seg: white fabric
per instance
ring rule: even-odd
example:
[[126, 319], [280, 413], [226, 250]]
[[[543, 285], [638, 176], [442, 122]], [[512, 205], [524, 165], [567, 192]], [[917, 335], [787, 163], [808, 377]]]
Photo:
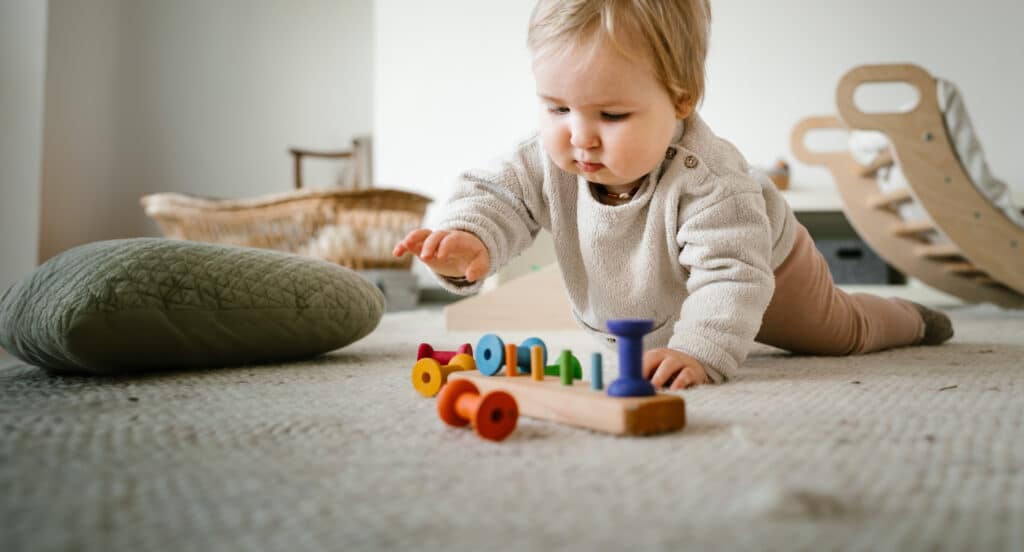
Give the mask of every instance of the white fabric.
[[[1019, 207], [1014, 204], [1007, 184], [992, 174], [987, 163], [982, 146], [975, 132], [961, 95], [953, 83], [942, 79], [937, 79], [937, 98], [946, 129], [961, 164], [974, 186], [1013, 222], [1024, 228], [1024, 218]], [[884, 133], [876, 131], [853, 130], [849, 140], [850, 153], [859, 164], [868, 165], [880, 154], [891, 147], [891, 142]], [[909, 187], [905, 176], [898, 165], [878, 171], [877, 177], [879, 186], [883, 192]], [[930, 220], [923, 208], [915, 202], [899, 207], [899, 215], [907, 221]], [[936, 233], [929, 236], [933, 242], [947, 241], [945, 237]]]

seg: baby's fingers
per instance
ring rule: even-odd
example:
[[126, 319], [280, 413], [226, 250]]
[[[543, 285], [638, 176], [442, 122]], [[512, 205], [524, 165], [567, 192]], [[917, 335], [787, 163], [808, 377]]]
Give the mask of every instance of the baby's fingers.
[[699, 383], [703, 383], [703, 381], [698, 381], [698, 377], [695, 372], [695, 370], [690, 367], [684, 367], [678, 374], [674, 382], [671, 383], [670, 390], [678, 390], [691, 387]]
[[652, 376], [650, 380], [655, 389], [660, 389], [670, 382], [684, 367], [672, 358], [668, 357], [661, 362]]
[[439, 245], [450, 233], [446, 231], [435, 231], [424, 240], [420, 253], [420, 258], [424, 260], [433, 259], [436, 255]]
[[433, 232], [429, 229], [418, 229], [412, 231], [401, 241], [397, 244], [393, 251], [394, 256], [399, 257], [408, 252], [414, 255], [419, 256], [422, 245], [425, 238]]
[[655, 349], [645, 352], [642, 359], [642, 374], [645, 379], [650, 379], [663, 360], [668, 356], [665, 349]]
[[454, 232], [453, 232], [446, 235], [444, 239], [440, 240], [436, 248], [434, 255], [440, 260], [446, 259], [459, 253], [460, 245], [459, 234]]

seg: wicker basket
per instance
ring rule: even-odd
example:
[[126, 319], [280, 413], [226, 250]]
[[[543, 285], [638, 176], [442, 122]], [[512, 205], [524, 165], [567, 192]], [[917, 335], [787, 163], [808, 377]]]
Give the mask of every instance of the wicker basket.
[[391, 254], [394, 245], [410, 231], [420, 226], [430, 198], [405, 191], [372, 188], [357, 190], [304, 190], [240, 200], [221, 200], [170, 193], [162, 193], [145, 196], [141, 201], [147, 215], [155, 220], [166, 237], [170, 238], [281, 250], [324, 259], [354, 269], [411, 268], [412, 258], [395, 259]]

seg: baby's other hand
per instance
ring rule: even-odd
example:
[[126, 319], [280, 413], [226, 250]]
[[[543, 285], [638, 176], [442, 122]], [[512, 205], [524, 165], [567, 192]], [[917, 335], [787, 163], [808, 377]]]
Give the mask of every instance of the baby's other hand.
[[450, 277], [465, 277], [467, 281], [474, 282], [486, 275], [489, 269], [489, 253], [481, 240], [471, 233], [457, 230], [447, 231], [443, 230], [417, 229], [409, 233], [393, 250], [393, 255], [398, 258], [408, 252], [416, 256], [437, 274]]
[[670, 389], [676, 390], [710, 382], [703, 365], [692, 357], [680, 351], [667, 348], [659, 348], [646, 351], [643, 356], [642, 370], [643, 376], [651, 381], [655, 388], [659, 389], [671, 382]]

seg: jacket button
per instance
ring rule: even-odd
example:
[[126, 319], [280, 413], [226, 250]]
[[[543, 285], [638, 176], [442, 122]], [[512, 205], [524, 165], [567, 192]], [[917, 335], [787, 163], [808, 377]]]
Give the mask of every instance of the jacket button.
[[670, 147], [669, 147], [666, 152], [665, 157], [666, 159], [671, 160], [675, 158], [677, 153], [677, 152], [674, 148]]
[[698, 161], [696, 157], [692, 155], [688, 155], [684, 161], [684, 165], [688, 168], [693, 168], [698, 165]]
[[614, 337], [608, 337], [606, 338], [607, 342], [612, 344], [616, 343], [616, 338]]

